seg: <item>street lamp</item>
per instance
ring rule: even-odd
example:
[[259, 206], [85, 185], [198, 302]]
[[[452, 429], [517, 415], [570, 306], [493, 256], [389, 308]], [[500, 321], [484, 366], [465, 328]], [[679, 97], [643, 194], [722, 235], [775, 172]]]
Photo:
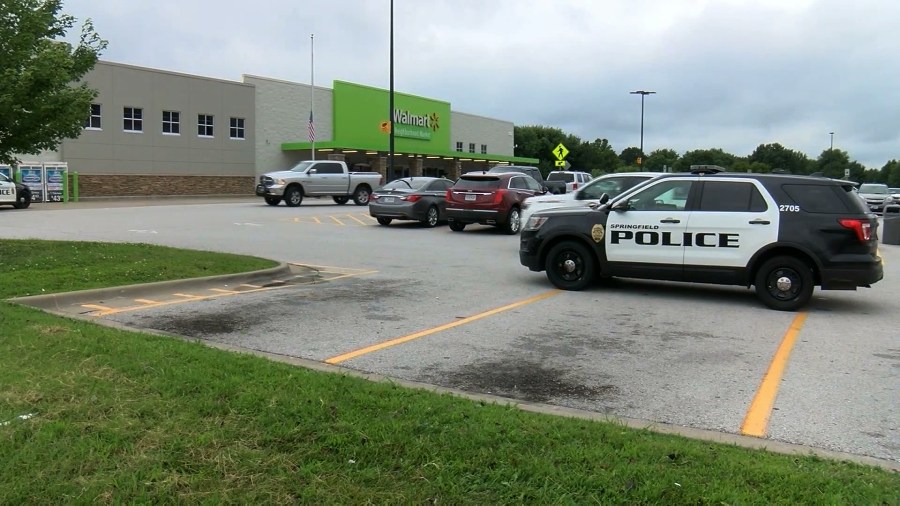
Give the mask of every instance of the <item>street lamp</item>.
[[833, 144], [834, 132], [829, 132], [830, 136], [830, 150], [833, 150]]
[[389, 79], [390, 83], [389, 98], [389, 123], [390, 127], [389, 136], [389, 161], [386, 182], [391, 180], [394, 175], [395, 136], [394, 113], [395, 104], [394, 99], [394, 29], [393, 0], [390, 0], [390, 75]]
[[646, 95], [654, 94], [657, 92], [651, 91], [638, 90], [630, 92], [630, 94], [636, 94], [641, 95], [641, 124], [640, 147], [640, 152], [642, 157], [644, 155], [643, 148], [643, 136], [644, 110], [644, 99]]

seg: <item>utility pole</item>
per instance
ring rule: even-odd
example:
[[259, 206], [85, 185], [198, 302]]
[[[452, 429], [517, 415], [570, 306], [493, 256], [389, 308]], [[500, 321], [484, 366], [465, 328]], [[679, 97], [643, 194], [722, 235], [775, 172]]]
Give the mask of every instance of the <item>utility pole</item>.
[[830, 150], [833, 150], [833, 146], [834, 132], [829, 132], [830, 136]]
[[395, 107], [394, 86], [394, 27], [393, 0], [390, 0], [390, 69], [389, 112], [389, 123], [390, 127], [389, 136], [389, 161], [386, 182], [390, 181], [394, 176], [395, 137], [394, 112]]

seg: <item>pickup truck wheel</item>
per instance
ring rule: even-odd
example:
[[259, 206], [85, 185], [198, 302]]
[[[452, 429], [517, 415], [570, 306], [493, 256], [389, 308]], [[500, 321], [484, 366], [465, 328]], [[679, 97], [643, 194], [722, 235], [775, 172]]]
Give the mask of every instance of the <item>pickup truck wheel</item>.
[[388, 226], [392, 222], [392, 218], [384, 217], [377, 217], [376, 219], [379, 224], [384, 226]]
[[347, 203], [349, 201], [349, 197], [347, 196], [334, 196], [333, 199], [335, 203], [339, 205], [343, 205]]
[[439, 211], [436, 206], [432, 206], [427, 209], [425, 220], [424, 218], [423, 222], [427, 227], [432, 228], [438, 224], [439, 220]]
[[557, 244], [549, 251], [545, 263], [545, 269], [549, 280], [555, 287], [565, 290], [578, 291], [588, 287], [594, 281], [595, 273], [595, 261], [590, 251], [583, 244], [572, 241], [564, 241]]
[[284, 196], [285, 204], [289, 207], [296, 207], [300, 206], [303, 200], [303, 194], [302, 189], [296, 186], [293, 186], [288, 188], [285, 192]]
[[370, 195], [370, 189], [365, 186], [359, 186], [355, 191], [353, 195], [353, 199], [355, 204], [360, 206], [367, 205], [369, 201]]
[[266, 196], [264, 199], [267, 204], [271, 206], [278, 206], [282, 199], [279, 197]]
[[519, 232], [520, 226], [520, 210], [514, 207], [510, 210], [507, 221], [503, 228], [506, 233], [510, 235], [514, 235]]
[[772, 309], [786, 311], [795, 311], [806, 305], [812, 297], [815, 283], [812, 270], [806, 263], [799, 259], [791, 256], [779, 256], [766, 261], [757, 272], [754, 285], [758, 297], [765, 305]]
[[30, 206], [32, 201], [32, 197], [30, 191], [26, 191], [21, 193], [21, 194], [17, 196], [17, 200], [13, 207], [16, 209], [25, 209]]
[[454, 221], [450, 221], [449, 224], [449, 228], [453, 231], [460, 232], [458, 231], [463, 231], [466, 225], [465, 223], [458, 222]]

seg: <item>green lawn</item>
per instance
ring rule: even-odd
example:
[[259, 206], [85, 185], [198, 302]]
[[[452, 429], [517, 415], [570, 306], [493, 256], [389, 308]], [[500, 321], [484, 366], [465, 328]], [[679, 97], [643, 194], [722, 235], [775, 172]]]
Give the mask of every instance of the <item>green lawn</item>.
[[[788, 456], [629, 429], [613, 424], [553, 417], [345, 376], [317, 372], [169, 338], [122, 331], [0, 302], [0, 504], [125, 502], [463, 504], [576, 503], [631, 504], [900, 504], [900, 475], [885, 470], [809, 457]], [[0, 293], [3, 297], [84, 288], [258, 269], [274, 265], [264, 260], [147, 246], [2, 240], [0, 244]]]

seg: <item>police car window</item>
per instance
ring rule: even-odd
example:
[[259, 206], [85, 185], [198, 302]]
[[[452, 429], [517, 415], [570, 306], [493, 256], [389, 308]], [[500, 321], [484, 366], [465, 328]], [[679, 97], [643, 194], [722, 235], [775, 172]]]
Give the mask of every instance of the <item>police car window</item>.
[[845, 213], [850, 211], [845, 202], [845, 198], [844, 191], [836, 185], [794, 184], [786, 184], [781, 187], [795, 203], [799, 205], [802, 211], [813, 213]]
[[5, 174], [1, 173], [0, 174], [0, 182], [11, 182], [11, 181]]
[[649, 187], [631, 196], [628, 200], [630, 209], [641, 211], [641, 210], [652, 211], [685, 210], [687, 198], [693, 181], [677, 180], [667, 180]]
[[749, 182], [725, 181], [705, 181], [703, 187], [698, 211], [717, 212], [760, 212], [767, 210], [767, 205], [755, 185]]

